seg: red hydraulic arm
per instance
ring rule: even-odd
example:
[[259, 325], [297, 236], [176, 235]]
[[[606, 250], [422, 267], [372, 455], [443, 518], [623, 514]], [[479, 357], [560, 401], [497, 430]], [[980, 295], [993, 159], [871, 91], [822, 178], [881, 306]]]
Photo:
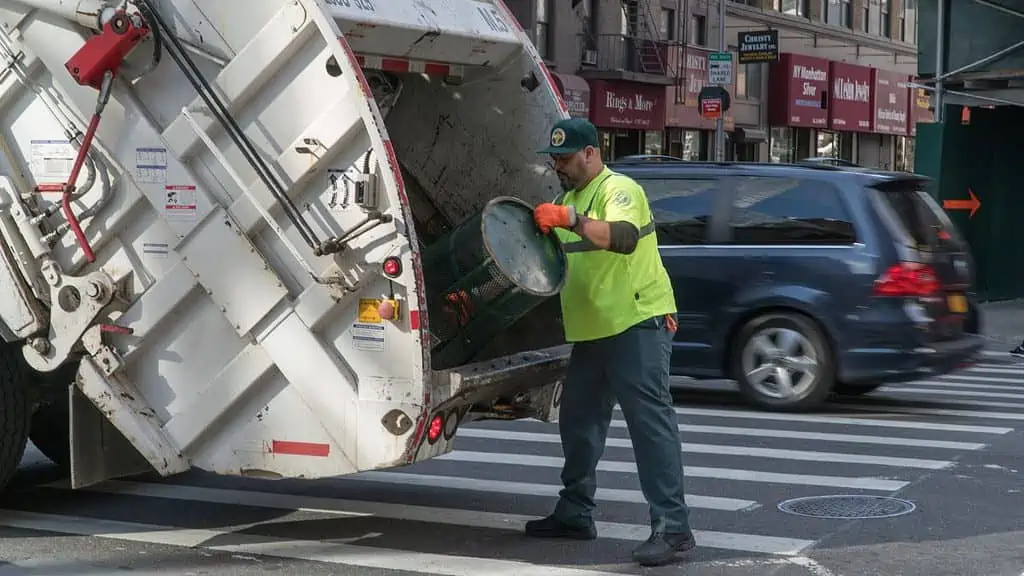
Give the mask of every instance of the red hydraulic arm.
[[88, 154], [104, 109], [109, 99], [114, 78], [127, 55], [146, 37], [150, 30], [140, 19], [138, 24], [123, 11], [118, 11], [103, 27], [97, 35], [93, 36], [66, 62], [65, 67], [79, 85], [91, 87], [99, 91], [96, 108], [86, 130], [82, 144], [78, 152], [67, 183], [64, 187], [61, 204], [63, 214], [88, 262], [95, 262], [95, 255], [71, 207], [71, 200], [77, 178]]

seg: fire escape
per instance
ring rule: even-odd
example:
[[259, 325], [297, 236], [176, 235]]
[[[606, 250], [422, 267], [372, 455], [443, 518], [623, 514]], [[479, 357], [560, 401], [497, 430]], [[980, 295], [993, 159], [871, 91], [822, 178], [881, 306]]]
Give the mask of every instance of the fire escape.
[[662, 38], [658, 26], [659, 21], [651, 7], [652, 0], [620, 0], [622, 24], [620, 32], [616, 34], [597, 34], [585, 19], [581, 36], [582, 64], [581, 76], [598, 79], [624, 80], [655, 84], [681, 86], [685, 75], [681, 73], [683, 64], [682, 55], [675, 57], [683, 43]]

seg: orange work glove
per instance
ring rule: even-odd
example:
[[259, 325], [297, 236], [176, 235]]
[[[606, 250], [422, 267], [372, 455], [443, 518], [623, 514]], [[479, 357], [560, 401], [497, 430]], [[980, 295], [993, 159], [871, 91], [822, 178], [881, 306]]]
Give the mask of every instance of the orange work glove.
[[564, 206], [551, 203], [542, 203], [535, 208], [534, 213], [534, 218], [535, 222], [542, 232], [546, 234], [553, 228], [557, 227], [562, 228], [571, 228], [575, 226], [577, 222], [577, 216], [575, 210], [572, 206]]

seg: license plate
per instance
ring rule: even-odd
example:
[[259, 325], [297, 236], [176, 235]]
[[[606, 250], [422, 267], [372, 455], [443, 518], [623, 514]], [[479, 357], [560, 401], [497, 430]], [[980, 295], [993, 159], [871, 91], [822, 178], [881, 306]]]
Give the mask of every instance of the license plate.
[[961, 293], [947, 295], [947, 299], [948, 305], [951, 312], [961, 314], [966, 313], [968, 308], [966, 299]]

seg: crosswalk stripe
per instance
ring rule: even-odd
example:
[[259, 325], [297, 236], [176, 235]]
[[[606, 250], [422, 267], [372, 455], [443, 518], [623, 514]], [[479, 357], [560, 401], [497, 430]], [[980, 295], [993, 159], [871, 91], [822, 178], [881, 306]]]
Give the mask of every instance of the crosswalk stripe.
[[[676, 407], [675, 412], [680, 415], [689, 416], [703, 416], [796, 422], [899, 428], [953, 432], [963, 432], [1002, 435], [1012, 432], [1014, 428], [915, 421], [895, 420], [884, 420], [877, 417], [881, 414], [871, 414], [872, 418], [829, 415], [789, 414], [740, 410], [732, 410]], [[868, 413], [877, 412], [876, 407], [863, 407]], [[984, 413], [975, 413], [974, 415], [984, 419]], [[931, 412], [923, 412], [927, 414], [934, 414]]]
[[[354, 545], [343, 541], [299, 541], [282, 538], [252, 535], [236, 531], [204, 529], [183, 529], [171, 526], [135, 523], [80, 517], [5, 510], [0, 510], [0, 526], [57, 533], [82, 535], [114, 540], [165, 545], [241, 554], [257, 555], [375, 569], [412, 572], [448, 576], [478, 576], [483, 573], [492, 576], [534, 575], [541, 576], [622, 576], [617, 573], [504, 560], [437, 554]], [[246, 526], [267, 526], [275, 523], [265, 522]], [[233, 544], [210, 544], [229, 539]], [[368, 534], [364, 539], [371, 539], [375, 534]]]
[[[556, 497], [563, 486], [557, 485], [496, 480], [481, 480], [476, 478], [394, 472], [367, 471], [344, 477], [338, 482], [370, 482], [411, 485], [415, 486], [530, 496]], [[692, 507], [730, 511], [738, 511], [760, 506], [756, 501], [698, 495], [687, 495], [688, 504]], [[646, 503], [643, 493], [637, 490], [597, 488], [595, 500], [610, 502]]]
[[[526, 521], [537, 518], [532, 516], [366, 501], [348, 500], [244, 490], [235, 490], [182, 485], [123, 481], [110, 481], [105, 483], [81, 489], [88, 492], [156, 498], [275, 509], [333, 513], [357, 516], [372, 516], [388, 519], [521, 532]], [[703, 530], [693, 530], [699, 546], [745, 552], [783, 555], [796, 554], [813, 544], [811, 540]], [[650, 527], [646, 525], [606, 522], [597, 521], [599, 538], [639, 542], [649, 537]]]
[[948, 375], [943, 375], [938, 378], [953, 384], [967, 381], [972, 382], [988, 382], [1010, 384], [1024, 385], [1024, 379], [1020, 378], [1012, 378], [985, 376], [963, 375], [954, 376]]
[[[864, 490], [874, 490], [886, 492], [895, 492], [907, 486], [910, 482], [864, 477], [848, 477], [776, 473], [759, 471], [691, 466], [687, 465], [683, 469], [686, 477], [707, 478], [764, 483], [833, 487]], [[457, 450], [435, 458], [444, 461], [482, 463], [498, 465], [526, 466], [556, 468], [561, 468], [564, 459], [560, 457]], [[634, 474], [638, 471], [634, 462], [612, 461], [600, 461], [597, 470], [606, 472], [627, 473]]]
[[[683, 452], [732, 456], [743, 456], [806, 461], [843, 463], [930, 469], [942, 469], [953, 465], [951, 461], [826, 452], [780, 449], [727, 445], [717, 445], [682, 443]], [[459, 436], [497, 440], [548, 443], [561, 443], [560, 437], [556, 434], [552, 434], [469, 428], [459, 431]], [[631, 440], [623, 438], [607, 438], [606, 446], [620, 448], [632, 448]]]
[[1024, 377], [1024, 367], [995, 367], [973, 366], [965, 369], [967, 372], [976, 373], [1004, 374]]
[[[992, 391], [962, 390], [947, 388], [917, 388], [906, 386], [895, 386], [891, 388], [886, 388], [887, 392], [897, 393], [920, 394], [954, 396], [998, 398], [1002, 398], [1024, 400], [1024, 393], [1016, 393]], [[1024, 403], [1019, 406], [1024, 410]]]
[[892, 390], [899, 390], [901, 386], [907, 385], [918, 386], [938, 387], [949, 389], [970, 389], [993, 390], [1024, 391], [1024, 381], [1015, 385], [1005, 384], [984, 384], [965, 382], [935, 381], [922, 380], [904, 384], [897, 384], [886, 386], [883, 389], [887, 391]]
[[[1024, 420], [1024, 413], [986, 411], [937, 408], [925, 408], [914, 406], [894, 406], [859, 404], [843, 404], [844, 408], [861, 411], [887, 412], [895, 415], [902, 414], [913, 414], [937, 416], [945, 416], [984, 419], [1007, 420]], [[980, 406], [987, 406], [1000, 408], [1015, 407], [1013, 403], [997, 402], [987, 402], [973, 401], [968, 403], [943, 400], [947, 404], [958, 404]], [[1017, 404], [1016, 405], [1024, 409], [1024, 405]]]
[[[678, 426], [680, 432], [747, 436], [762, 438], [786, 438], [790, 439], [886, 445], [893, 446], [923, 447], [962, 450], [976, 450], [986, 447], [985, 443], [976, 443], [882, 436], [875, 436], [816, 432], [809, 431], [754, 428], [743, 428], [727, 426], [697, 425], [682, 424]], [[624, 420], [615, 419], [611, 421], [611, 426], [617, 428], [629, 428]]]

